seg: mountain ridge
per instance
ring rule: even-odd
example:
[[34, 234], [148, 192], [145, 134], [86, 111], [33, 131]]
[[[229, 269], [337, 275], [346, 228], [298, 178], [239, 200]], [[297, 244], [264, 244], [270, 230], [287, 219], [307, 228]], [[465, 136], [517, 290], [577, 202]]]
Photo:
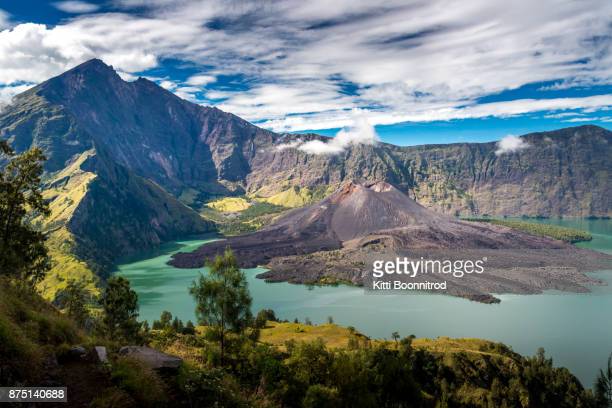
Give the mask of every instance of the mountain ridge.
[[[337, 155], [315, 155], [293, 148], [278, 149], [280, 145], [299, 139], [329, 141], [327, 137], [314, 134], [278, 134], [258, 127], [230, 113], [186, 101], [143, 77], [127, 83], [109, 66], [100, 60], [91, 60], [25, 91], [0, 111], [0, 139], [7, 140], [18, 153], [39, 145], [47, 156], [44, 179], [48, 196], [56, 210], [54, 228], [63, 231], [54, 247], [63, 248], [93, 269], [107, 270], [117, 257], [157, 246], [160, 242], [183, 235], [215, 230], [212, 222], [201, 219], [197, 212], [211, 199], [230, 196], [245, 196], [266, 199], [297, 188], [312, 191], [333, 191], [349, 179], [359, 182], [388, 182], [424, 206], [449, 215], [610, 216], [612, 199], [609, 178], [612, 132], [595, 126], [583, 126], [521, 136], [530, 147], [517, 152], [497, 156], [495, 142], [476, 144], [467, 143], [402, 147], [384, 143], [350, 145]], [[102, 240], [105, 231], [111, 231], [112, 240]], [[86, 160], [78, 166], [72, 165], [86, 156]], [[97, 269], [97, 261], [106, 266]]]
[[[609, 166], [605, 159], [612, 154], [612, 131], [590, 125], [523, 135], [529, 147], [518, 152], [496, 155], [496, 142], [440, 144], [404, 147], [383, 143], [372, 146], [352, 145], [338, 155], [312, 155], [293, 148], [277, 149], [280, 144], [295, 140], [330, 139], [316, 134], [277, 134], [257, 127], [229, 113], [185, 101], [143, 77], [133, 82], [124, 82], [113, 69], [99, 60], [91, 60], [37, 86], [16, 97], [17, 105], [22, 102], [23, 110], [11, 105], [0, 114], [0, 135], [12, 137], [15, 148], [24, 150], [32, 144], [45, 146], [50, 159], [49, 170], [62, 169], [69, 158], [91, 147], [94, 141], [105, 145], [114, 159], [140, 176], [153, 180], [176, 197], [187, 191], [194, 192], [200, 205], [213, 197], [244, 194], [270, 196], [294, 187], [339, 186], [344, 180], [387, 181], [399, 187], [425, 206], [450, 214], [483, 214], [521, 216], [610, 216], [612, 198], [607, 190]], [[542, 182], [534, 178], [534, 174], [552, 176]], [[52, 117], [46, 117], [35, 109], [53, 113]]]

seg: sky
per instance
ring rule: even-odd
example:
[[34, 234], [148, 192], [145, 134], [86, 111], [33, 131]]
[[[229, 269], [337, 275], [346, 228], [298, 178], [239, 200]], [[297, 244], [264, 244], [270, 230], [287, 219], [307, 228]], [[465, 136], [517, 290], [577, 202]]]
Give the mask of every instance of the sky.
[[511, 2], [496, 0], [409, 0], [377, 2], [369, 0], [205, 0], [116, 0], [80, 1], [0, 0], [0, 106], [22, 91], [91, 58], [99, 58], [113, 66], [126, 81], [146, 77], [179, 96], [199, 104], [212, 105], [276, 132], [314, 132], [331, 136], [352, 134], [339, 129], [365, 123], [375, 127], [376, 139], [400, 145], [498, 140], [507, 136], [587, 124], [612, 128], [612, 0], [516, 0]]

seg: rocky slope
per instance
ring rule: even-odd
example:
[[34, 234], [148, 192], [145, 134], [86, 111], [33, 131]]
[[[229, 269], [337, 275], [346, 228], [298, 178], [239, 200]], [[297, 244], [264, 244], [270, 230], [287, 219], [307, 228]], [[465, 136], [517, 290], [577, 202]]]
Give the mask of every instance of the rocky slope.
[[[554, 131], [529, 134], [522, 137], [529, 147], [516, 152], [496, 155], [496, 143], [470, 143], [400, 147], [384, 144], [373, 146], [353, 146], [337, 156], [320, 156], [308, 154], [296, 149], [285, 149], [280, 152], [270, 149], [252, 161], [253, 171], [247, 179], [247, 190], [253, 192], [262, 191], [266, 194], [291, 186], [337, 185], [346, 180], [385, 180], [399, 187], [425, 206], [450, 214], [482, 214], [520, 216], [607, 216], [611, 215], [612, 191], [609, 187], [612, 151], [612, 132], [595, 126], [583, 126]], [[287, 136], [291, 140], [301, 136]]]
[[348, 182], [332, 195], [318, 203], [289, 212], [258, 232], [214, 242], [204, 245], [194, 252], [175, 254], [170, 264], [179, 267], [199, 267], [229, 246], [236, 254], [242, 267], [265, 266], [271, 270], [259, 276], [269, 280], [314, 283], [328, 281], [348, 281], [368, 287], [372, 280], [373, 260], [393, 260], [401, 255], [411, 259], [448, 260], [475, 260], [486, 259], [486, 273], [457, 276], [437, 273], [431, 273], [409, 278], [410, 282], [445, 281], [449, 284], [446, 293], [482, 301], [496, 301], [490, 293], [532, 293], [551, 288], [576, 291], [586, 291], [585, 285], [599, 282], [582, 273], [610, 264], [611, 257], [576, 248], [563, 242], [527, 234], [504, 226], [463, 221], [426, 209], [386, 182], [359, 184]]
[[225, 246], [231, 246], [244, 267], [252, 267], [266, 263], [279, 256], [310, 254], [319, 251], [328, 251], [345, 247], [362, 248], [375, 244], [381, 244], [391, 249], [510, 248], [550, 248], [559, 247], [560, 243], [529, 235], [503, 227], [460, 221], [425, 208], [385, 181], [361, 185], [347, 181], [334, 193], [318, 203], [291, 211], [278, 219], [272, 224], [255, 233], [230, 238], [203, 246], [193, 253], [176, 255], [171, 263], [179, 267], [202, 267], [206, 259], [222, 252]]
[[24, 149], [33, 144], [44, 146], [50, 158], [49, 171], [59, 171], [71, 157], [91, 148], [94, 143], [107, 149], [110, 157], [136, 174], [154, 181], [176, 197], [189, 197], [188, 204], [199, 204], [213, 196], [249, 194], [272, 196], [294, 187], [335, 188], [345, 180], [387, 181], [407, 192], [421, 204], [447, 213], [504, 215], [585, 216], [609, 216], [612, 199], [609, 186], [609, 159], [612, 155], [612, 132], [591, 125], [523, 136], [529, 147], [514, 153], [495, 155], [496, 143], [472, 143], [399, 147], [381, 143], [374, 146], [354, 144], [338, 155], [312, 155], [294, 148], [276, 149], [278, 145], [294, 140], [326, 139], [316, 135], [279, 135], [259, 128], [233, 115], [214, 108], [199, 106], [183, 100], [146, 79], [126, 83], [108, 66], [98, 60], [91, 60], [18, 96], [0, 115], [0, 136], [11, 139], [16, 149]]
[[192, 234], [196, 234], [214, 230], [214, 224], [203, 219], [194, 211], [180, 202], [152, 181], [139, 176], [110, 159], [103, 148], [92, 148], [73, 158], [65, 169], [47, 174], [44, 195], [50, 204], [51, 216], [45, 219], [36, 220], [49, 235], [48, 245], [53, 259], [53, 267], [41, 284], [42, 292], [50, 299], [72, 279], [84, 281], [95, 293], [99, 275], [103, 277], [111, 271], [114, 261], [120, 257], [156, 247], [162, 242]]

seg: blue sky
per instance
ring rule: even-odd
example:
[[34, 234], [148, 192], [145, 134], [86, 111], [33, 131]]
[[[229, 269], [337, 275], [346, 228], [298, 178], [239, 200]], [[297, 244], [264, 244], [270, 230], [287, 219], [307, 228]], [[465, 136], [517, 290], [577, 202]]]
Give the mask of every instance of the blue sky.
[[91, 58], [98, 57], [114, 67], [126, 81], [143, 75], [183, 98], [205, 105], [213, 105], [277, 132], [315, 132], [333, 136], [342, 128], [359, 123], [374, 125], [380, 140], [402, 145], [498, 140], [504, 136], [588, 124], [612, 128], [612, 2], [605, 0], [560, 1], [554, 0], [505, 2], [484, 0], [463, 0], [459, 4], [448, 0], [388, 0], [382, 5], [363, 0], [259, 1], [237, 0], [124, 0], [82, 1], [0, 0], [0, 104], [9, 102], [12, 95]]

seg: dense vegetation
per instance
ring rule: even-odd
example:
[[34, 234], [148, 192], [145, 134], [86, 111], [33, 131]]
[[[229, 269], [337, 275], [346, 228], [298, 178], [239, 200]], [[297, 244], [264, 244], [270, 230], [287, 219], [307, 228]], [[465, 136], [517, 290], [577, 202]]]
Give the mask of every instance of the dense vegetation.
[[283, 211], [287, 210], [287, 208], [266, 202], [257, 201], [253, 201], [247, 208], [239, 212], [224, 213], [208, 207], [201, 210], [201, 215], [206, 218], [216, 223], [219, 232], [227, 236], [238, 235], [256, 231], [265, 225], [274, 217]]
[[[246, 336], [233, 336], [226, 346], [225, 364], [221, 365], [218, 345], [208, 340], [205, 330], [200, 335], [188, 336], [166, 332], [151, 334], [151, 340], [155, 346], [183, 356], [187, 361], [183, 374], [192, 388], [191, 398], [203, 406], [218, 404], [222, 406], [386, 407], [504, 407], [580, 407], [595, 406], [593, 398], [566, 369], [554, 368], [551, 361], [542, 352], [532, 358], [520, 357], [500, 344], [484, 343], [481, 348], [434, 352], [414, 345], [411, 336], [395, 342], [374, 342], [353, 331], [348, 347], [329, 348], [322, 339], [309, 342], [287, 341], [281, 348], [254, 341]], [[204, 383], [194, 384], [202, 379], [207, 379]]]
[[571, 228], [525, 221], [487, 218], [465, 218], [466, 221], [485, 222], [505, 226], [523, 231], [531, 234], [548, 237], [572, 243], [592, 240], [591, 234], [585, 231]]

